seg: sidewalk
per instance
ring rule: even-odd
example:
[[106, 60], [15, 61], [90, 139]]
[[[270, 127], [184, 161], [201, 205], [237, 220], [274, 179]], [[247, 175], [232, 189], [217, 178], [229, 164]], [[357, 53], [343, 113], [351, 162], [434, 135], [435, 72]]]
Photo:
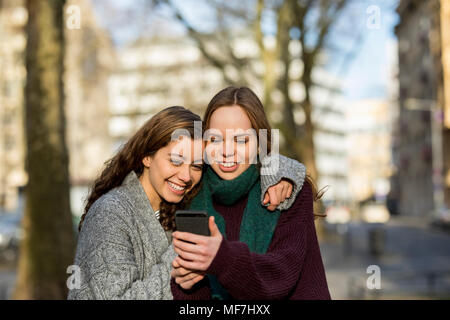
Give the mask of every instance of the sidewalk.
[[[329, 232], [324, 240], [320, 242], [320, 246], [330, 292], [332, 299], [450, 299], [450, 233], [438, 228], [433, 227], [422, 220], [416, 219], [393, 219], [384, 226], [385, 238], [382, 254], [375, 256], [370, 254], [369, 239], [369, 232], [375, 225], [356, 223], [349, 224], [346, 230]], [[14, 270], [0, 266], [0, 300], [9, 298], [13, 288], [16, 275]], [[371, 274], [367, 273], [367, 268], [372, 265], [380, 266], [381, 275], [381, 289], [368, 289], [366, 283]]]
[[[371, 254], [369, 242], [369, 233], [377, 226], [364, 223], [354, 223], [347, 225], [347, 229], [341, 227], [341, 232], [333, 231], [327, 234], [327, 236], [320, 244], [331, 295], [333, 299], [423, 299], [450, 298], [450, 233], [434, 227], [427, 221], [419, 219], [394, 218], [379, 229], [381, 251], [379, 255]], [[381, 289], [368, 289], [366, 282], [373, 273], [367, 273], [367, 268], [372, 265], [379, 266], [381, 274]]]
[[16, 271], [9, 268], [7, 269], [0, 268], [0, 300], [5, 300], [10, 299], [11, 295], [12, 295], [12, 291], [14, 288], [15, 281], [16, 277]]

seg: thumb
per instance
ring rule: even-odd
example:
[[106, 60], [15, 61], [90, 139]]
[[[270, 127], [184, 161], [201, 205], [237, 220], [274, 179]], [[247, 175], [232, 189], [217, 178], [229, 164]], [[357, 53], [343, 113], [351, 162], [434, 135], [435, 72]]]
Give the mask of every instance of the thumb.
[[263, 200], [263, 204], [267, 204], [269, 200], [269, 196], [268, 192], [266, 192]]
[[209, 226], [210, 234], [212, 237], [216, 236], [220, 234], [220, 232], [215, 222], [215, 220], [214, 216], [211, 216], [209, 219]]

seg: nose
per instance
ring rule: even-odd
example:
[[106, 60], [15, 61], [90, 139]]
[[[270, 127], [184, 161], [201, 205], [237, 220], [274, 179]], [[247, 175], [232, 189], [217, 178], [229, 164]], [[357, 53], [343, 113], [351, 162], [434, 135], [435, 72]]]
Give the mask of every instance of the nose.
[[187, 184], [191, 181], [190, 166], [189, 164], [183, 164], [180, 168], [180, 169], [177, 176], [182, 181]]
[[234, 156], [235, 152], [234, 147], [234, 141], [232, 140], [226, 140], [225, 144], [223, 147], [222, 154], [224, 158], [226, 158]]

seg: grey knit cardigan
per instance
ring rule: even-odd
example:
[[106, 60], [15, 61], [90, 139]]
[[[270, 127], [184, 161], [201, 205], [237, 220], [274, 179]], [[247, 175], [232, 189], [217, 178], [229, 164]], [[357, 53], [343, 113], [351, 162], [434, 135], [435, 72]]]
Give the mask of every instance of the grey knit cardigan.
[[[90, 208], [86, 217], [81, 231], [79, 235], [74, 265], [79, 267], [79, 277], [78, 286], [69, 290], [68, 299], [138, 299], [169, 300], [173, 299], [170, 287], [170, 278], [171, 264], [176, 255], [171, 244], [170, 234], [166, 234], [156, 217], [144, 190], [135, 172], [130, 172], [119, 187], [113, 189], [99, 198]], [[266, 157], [261, 172], [262, 198], [269, 187], [277, 183], [283, 178], [288, 178], [294, 182], [294, 190], [292, 196], [277, 207], [282, 210], [289, 208], [302, 187], [305, 176], [305, 167], [297, 161], [280, 156], [278, 166], [273, 166], [273, 158]]]

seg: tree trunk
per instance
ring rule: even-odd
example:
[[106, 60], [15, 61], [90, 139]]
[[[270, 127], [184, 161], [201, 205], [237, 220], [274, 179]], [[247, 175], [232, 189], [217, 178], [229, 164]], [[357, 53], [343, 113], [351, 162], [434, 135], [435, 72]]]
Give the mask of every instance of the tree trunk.
[[262, 100], [266, 113], [270, 113], [272, 109], [272, 99], [271, 95], [274, 89], [276, 82], [276, 77], [275, 66], [277, 59], [277, 54], [274, 48], [266, 48], [264, 44], [264, 36], [262, 30], [262, 15], [264, 8], [264, 0], [258, 0], [257, 4], [256, 13], [256, 17], [254, 29], [254, 36], [257, 43], [260, 51], [261, 59], [264, 65], [264, 72], [262, 78], [264, 89], [264, 94]]
[[27, 0], [27, 8], [29, 15], [27, 30], [28, 35], [26, 57], [27, 80], [25, 96], [26, 164], [29, 180], [25, 190], [26, 204], [23, 222], [24, 237], [21, 243], [18, 270], [18, 279], [13, 298], [20, 299], [63, 299], [67, 298], [66, 269], [73, 262], [74, 246], [74, 236], [70, 209], [69, 190], [68, 155], [65, 139], [65, 130], [63, 80], [63, 59], [64, 53], [63, 24], [63, 14], [64, 0]]

